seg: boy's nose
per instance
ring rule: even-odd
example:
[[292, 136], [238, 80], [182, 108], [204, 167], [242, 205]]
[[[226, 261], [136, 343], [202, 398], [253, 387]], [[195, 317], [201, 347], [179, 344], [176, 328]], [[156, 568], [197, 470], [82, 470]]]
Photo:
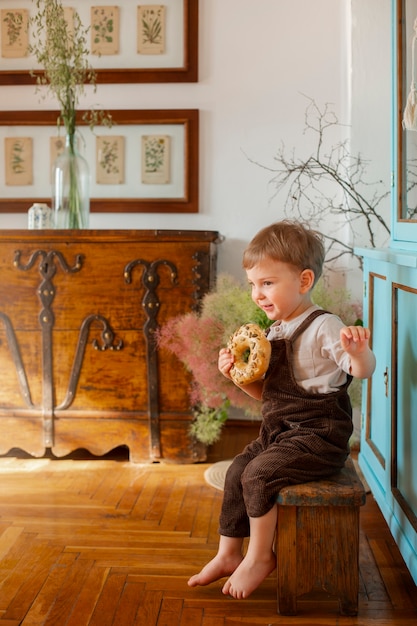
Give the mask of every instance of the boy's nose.
[[255, 300], [259, 300], [263, 298], [263, 295], [261, 290], [254, 288], [252, 294], [253, 299]]

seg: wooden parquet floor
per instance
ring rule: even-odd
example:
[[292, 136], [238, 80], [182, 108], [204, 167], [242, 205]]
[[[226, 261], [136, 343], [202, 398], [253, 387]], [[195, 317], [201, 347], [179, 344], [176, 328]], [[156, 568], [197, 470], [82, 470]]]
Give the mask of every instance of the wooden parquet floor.
[[221, 595], [221, 582], [202, 588], [187, 588], [186, 580], [214, 555], [217, 545], [217, 522], [222, 494], [204, 483], [205, 465], [131, 464], [124, 458], [88, 459], [83, 457], [60, 460], [46, 458], [35, 459], [9, 455], [0, 459], [0, 626], [233, 626], [318, 625], [409, 626], [417, 624], [417, 591], [371, 495], [361, 511], [361, 580], [359, 614], [357, 618], [339, 617], [335, 601], [317, 594], [299, 602], [299, 614], [294, 617], [279, 616], [276, 611], [275, 580], [272, 574], [248, 600], [238, 601]]

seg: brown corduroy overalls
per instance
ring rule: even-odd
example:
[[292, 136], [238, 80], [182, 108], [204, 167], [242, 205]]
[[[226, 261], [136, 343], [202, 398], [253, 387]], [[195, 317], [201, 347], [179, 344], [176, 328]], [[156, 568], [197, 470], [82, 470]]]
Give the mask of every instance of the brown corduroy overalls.
[[343, 466], [349, 452], [348, 443], [353, 430], [351, 405], [347, 390], [351, 380], [350, 375], [344, 386], [334, 393], [310, 393], [296, 383], [292, 368], [292, 344], [316, 317], [327, 311], [316, 310], [302, 322], [289, 339], [276, 339], [271, 342], [271, 361], [265, 378], [262, 399], [262, 411], [263, 419], [258, 438], [246, 446], [242, 453], [235, 458], [226, 475], [219, 531], [221, 535], [232, 537], [244, 537], [249, 535], [249, 517], [259, 517], [264, 515], [275, 505], [277, 494], [284, 486], [306, 482], [326, 477], [336, 472]]

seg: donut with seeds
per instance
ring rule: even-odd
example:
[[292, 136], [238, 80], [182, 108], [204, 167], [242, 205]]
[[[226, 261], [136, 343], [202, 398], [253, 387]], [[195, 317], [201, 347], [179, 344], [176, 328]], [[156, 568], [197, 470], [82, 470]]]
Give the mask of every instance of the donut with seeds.
[[227, 346], [234, 358], [234, 361], [229, 373], [233, 381], [239, 385], [245, 385], [262, 378], [268, 369], [271, 352], [271, 345], [264, 332], [257, 324], [251, 323], [247, 323], [238, 328], [231, 337]]

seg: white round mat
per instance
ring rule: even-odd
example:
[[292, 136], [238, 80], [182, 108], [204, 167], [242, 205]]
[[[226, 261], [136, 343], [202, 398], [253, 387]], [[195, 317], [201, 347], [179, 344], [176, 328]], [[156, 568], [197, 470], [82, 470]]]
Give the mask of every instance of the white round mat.
[[227, 471], [229, 467], [232, 462], [232, 458], [228, 460], [225, 460], [215, 463], [208, 468], [207, 469], [204, 474], [205, 481], [211, 486], [219, 490], [223, 491], [224, 485], [225, 476]]

